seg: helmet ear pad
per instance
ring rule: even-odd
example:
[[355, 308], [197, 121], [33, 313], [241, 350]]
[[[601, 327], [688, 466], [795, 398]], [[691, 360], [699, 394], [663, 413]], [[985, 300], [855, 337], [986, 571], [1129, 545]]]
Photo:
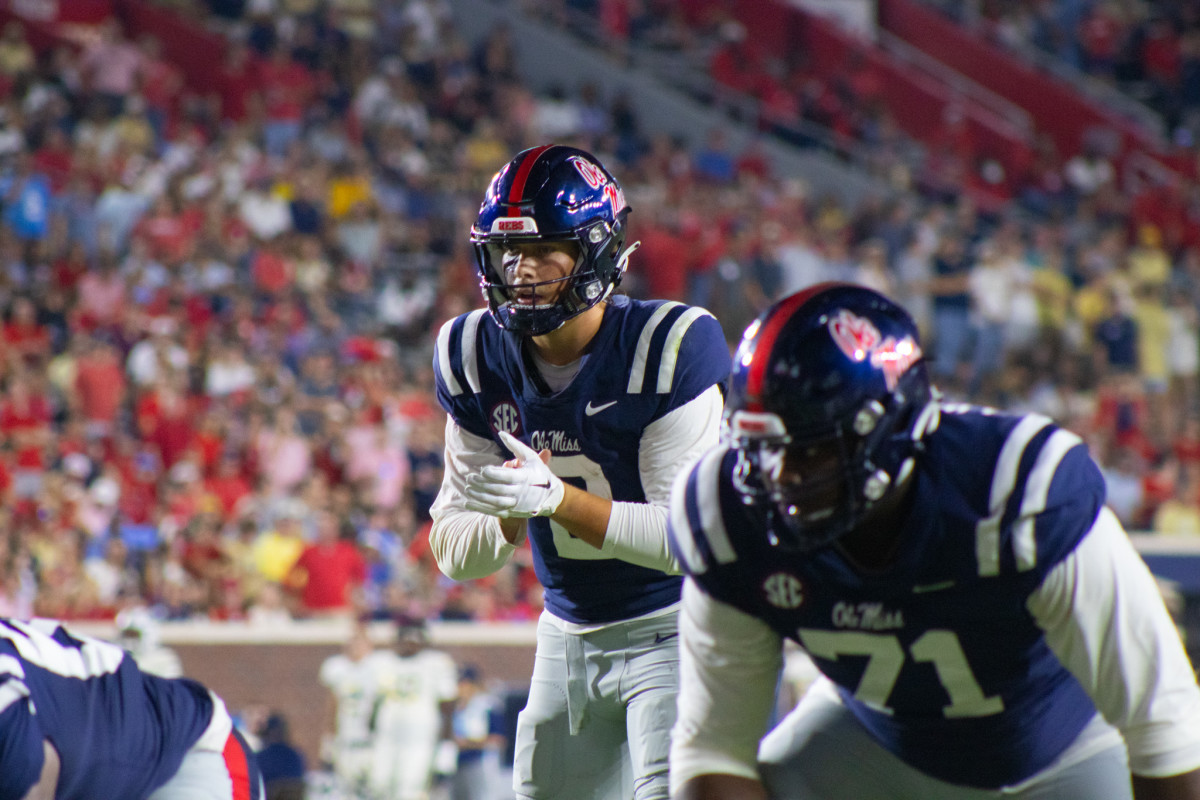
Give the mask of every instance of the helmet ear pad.
[[[521, 152], [492, 179], [471, 233], [484, 296], [494, 320], [504, 329], [527, 335], [543, 335], [606, 299], [622, 280], [630, 249], [625, 247], [625, 222], [630, 210], [620, 185], [594, 157], [580, 149], [556, 145], [544, 145]], [[498, 246], [550, 241], [569, 241], [578, 245], [581, 257], [552, 304], [524, 305], [513, 302], [514, 290], [491, 251]]]
[[583, 248], [583, 254], [574, 274], [566, 289], [575, 295], [574, 300], [585, 310], [604, 299], [620, 284], [625, 272], [630, 251], [625, 251], [625, 221], [629, 212], [625, 210], [619, 214], [617, 219], [611, 224], [603, 220], [598, 220], [581, 233], [580, 237]]

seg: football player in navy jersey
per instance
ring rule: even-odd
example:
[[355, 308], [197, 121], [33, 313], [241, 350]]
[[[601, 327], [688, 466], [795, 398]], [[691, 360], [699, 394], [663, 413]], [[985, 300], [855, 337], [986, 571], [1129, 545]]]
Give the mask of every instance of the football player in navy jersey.
[[730, 350], [717, 321], [707, 311], [674, 302], [645, 302], [614, 294], [635, 244], [626, 245], [627, 204], [619, 183], [592, 155], [575, 148], [548, 144], [523, 151], [496, 174], [487, 191], [471, 233], [487, 307], [446, 322], [436, 339], [436, 393], [447, 414], [444, 483], [432, 509], [431, 547], [443, 573], [462, 581], [498, 571], [527, 540], [545, 596], [529, 699], [517, 723], [514, 789], [520, 798], [667, 798], [668, 733], [674, 721], [678, 663], [677, 614], [682, 577], [666, 541], [666, 521], [671, 482], [682, 467], [718, 441]]
[[[781, 300], [748, 328], [734, 357], [725, 440], [683, 474], [672, 490], [670, 540], [687, 573], [680, 616], [681, 687], [671, 755], [672, 796], [678, 800], [793, 798], [808, 800], [973, 800], [987, 798], [1122, 800], [1197, 800], [1200, 796], [1200, 687], [1150, 573], [1105, 502], [1104, 480], [1079, 437], [1042, 417], [941, 402], [929, 381], [916, 327], [907, 312], [871, 289], [845, 284], [820, 284]], [[767, 735], [784, 638], [799, 642], [823, 674], [792, 711]]]
[[235, 728], [222, 700], [203, 686], [187, 678], [162, 678], [140, 671], [132, 656], [114, 644], [67, 631], [56, 621], [40, 619], [28, 621], [0, 618], [0, 800], [144, 800], [259, 800], [262, 796], [261, 782], [252, 752]]

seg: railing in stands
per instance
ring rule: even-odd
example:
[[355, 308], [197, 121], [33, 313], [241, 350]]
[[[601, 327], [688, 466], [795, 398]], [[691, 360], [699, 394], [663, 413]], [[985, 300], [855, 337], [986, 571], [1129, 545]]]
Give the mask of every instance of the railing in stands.
[[219, 88], [219, 68], [227, 44], [224, 38], [169, 10], [141, 0], [114, 0], [118, 15], [124, 24], [128, 35], [135, 38], [142, 33], [153, 33], [162, 43], [163, 55], [183, 72], [189, 87], [200, 92], [212, 92]]
[[[1025, 42], [999, 43], [991, 36], [980, 16], [970, 13], [953, 15], [964, 29], [981, 40], [996, 44], [1003, 50], [1014, 53], [1018, 58], [1026, 61], [1041, 71], [1054, 76], [1074, 86], [1076, 90], [1096, 103], [1125, 117], [1149, 132], [1159, 141], [1165, 143], [1167, 136], [1166, 122], [1162, 115], [1130, 95], [1064, 61]], [[926, 5], [942, 9], [947, 12], [952, 8], [964, 10], [972, 5], [958, 0], [938, 3], [933, 0], [920, 0]]]
[[875, 41], [897, 60], [917, 72], [925, 74], [948, 87], [958, 96], [967, 98], [981, 116], [987, 116], [990, 124], [998, 129], [1009, 129], [1012, 136], [1032, 142], [1034, 127], [1031, 115], [1024, 109], [973, 80], [888, 32], [879, 30]]
[[1032, 150], [1032, 131], [1024, 127], [1029, 115], [1018, 110], [1015, 104], [993, 92], [988, 93], [981, 84], [934, 69], [898, 45], [890, 49], [849, 33], [828, 19], [776, 0], [767, 3], [762, 0], [685, 0], [685, 10], [690, 20], [701, 20], [718, 8], [732, 14], [745, 27], [748, 39], [765, 51], [784, 59], [790, 53], [803, 50], [814, 74], [826, 82], [838, 79], [853, 54], [860, 54], [888, 86], [885, 99], [892, 116], [905, 133], [919, 142], [928, 142], [942, 124], [944, 110], [952, 106], [959, 107], [981, 157], [995, 158], [1007, 168], [1029, 161]]
[[1127, 113], [1127, 104], [1119, 107], [1100, 102], [1074, 85], [1025, 62], [1005, 49], [970, 33], [937, 11], [916, 0], [879, 0], [879, 23], [883, 29], [1028, 111], [1039, 129], [1051, 135], [1064, 159], [1076, 153], [1089, 132], [1099, 128], [1118, 132], [1122, 140], [1117, 159], [1121, 160], [1134, 150], [1141, 150], [1177, 171], [1181, 168], [1172, 158], [1160, 125], [1148, 124], [1143, 114], [1133, 119]]

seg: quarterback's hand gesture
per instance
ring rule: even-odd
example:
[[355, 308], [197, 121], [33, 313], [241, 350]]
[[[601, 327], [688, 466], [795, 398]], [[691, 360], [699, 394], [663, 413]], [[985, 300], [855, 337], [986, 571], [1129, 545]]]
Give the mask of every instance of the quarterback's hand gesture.
[[503, 519], [548, 516], [557, 509], [564, 496], [563, 482], [550, 471], [547, 463], [550, 456], [548, 449], [538, 453], [507, 432], [501, 431], [499, 435], [504, 444], [516, 457], [516, 462], [508, 462], [503, 466], [490, 466], [468, 476], [465, 492], [467, 509], [495, 516]]

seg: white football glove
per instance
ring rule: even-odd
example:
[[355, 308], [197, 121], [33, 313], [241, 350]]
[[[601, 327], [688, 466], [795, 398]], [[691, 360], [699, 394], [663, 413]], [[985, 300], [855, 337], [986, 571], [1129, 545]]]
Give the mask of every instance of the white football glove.
[[563, 500], [564, 488], [562, 481], [554, 475], [536, 452], [507, 432], [501, 431], [499, 435], [507, 448], [516, 456], [517, 466], [490, 466], [467, 476], [466, 492], [466, 509], [502, 518], [526, 518], [551, 515]]

